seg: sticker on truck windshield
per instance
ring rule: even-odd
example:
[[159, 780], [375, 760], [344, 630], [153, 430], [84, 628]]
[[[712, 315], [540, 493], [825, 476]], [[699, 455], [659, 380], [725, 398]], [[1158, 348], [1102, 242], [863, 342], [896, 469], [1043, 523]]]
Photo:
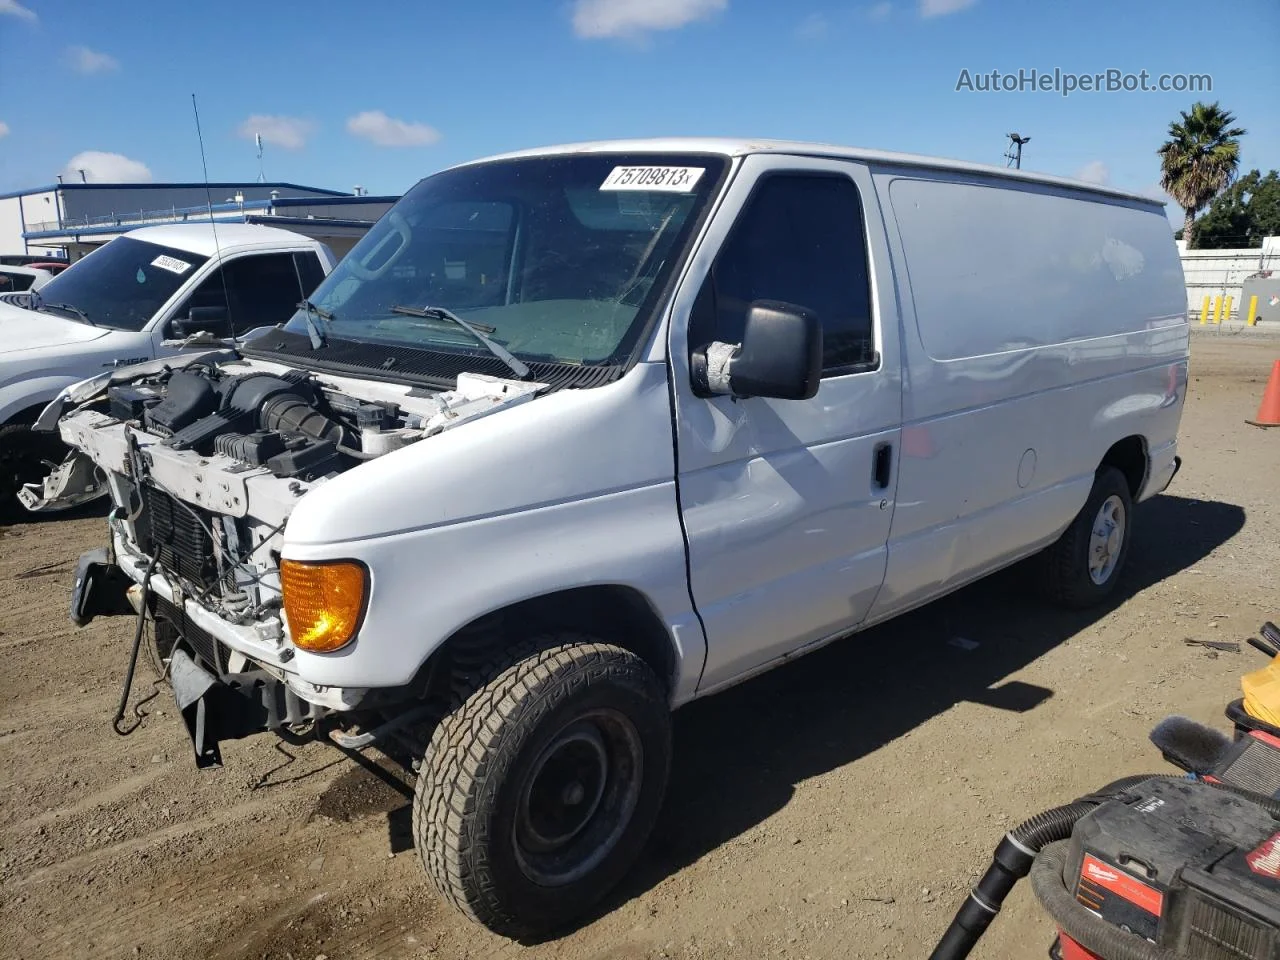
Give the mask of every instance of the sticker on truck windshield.
[[191, 264], [176, 258], [166, 255], [159, 255], [151, 263], [152, 266], [158, 267], [180, 275], [190, 269]]
[[599, 188], [602, 191], [642, 191], [691, 192], [706, 168], [696, 167], [646, 166], [619, 166], [614, 168]]

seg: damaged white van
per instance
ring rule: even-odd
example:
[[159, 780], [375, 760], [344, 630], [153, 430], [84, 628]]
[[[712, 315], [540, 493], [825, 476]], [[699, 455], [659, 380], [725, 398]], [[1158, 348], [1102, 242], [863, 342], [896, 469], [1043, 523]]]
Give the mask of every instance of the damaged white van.
[[1073, 606], [1101, 601], [1117, 587], [1134, 531], [1134, 504], [1164, 490], [1177, 470], [1176, 437], [1187, 384], [1188, 332], [1180, 261], [1161, 204], [1092, 184], [928, 158], [797, 143], [668, 140], [577, 145], [475, 161], [423, 179], [361, 241], [286, 324], [240, 347], [117, 371], [78, 386], [41, 417], [108, 474], [114, 503], [108, 547], [81, 561], [72, 615], [138, 611], [133, 655], [153, 622], [152, 653], [170, 678], [201, 764], [219, 761], [218, 741], [257, 730], [323, 736], [350, 750], [376, 745], [417, 772], [414, 835], [425, 869], [448, 901], [491, 929], [513, 937], [537, 936], [579, 915], [624, 874], [645, 841], [667, 786], [671, 710], [1031, 556], [1048, 597]]

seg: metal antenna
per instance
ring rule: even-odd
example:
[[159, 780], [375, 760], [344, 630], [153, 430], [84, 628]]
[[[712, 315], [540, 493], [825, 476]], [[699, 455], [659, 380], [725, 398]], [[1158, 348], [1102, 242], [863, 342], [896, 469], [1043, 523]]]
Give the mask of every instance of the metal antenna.
[[1023, 145], [1031, 141], [1031, 137], [1023, 137], [1014, 131], [1006, 135], [1011, 142], [1004, 156], [1007, 161], [1006, 166], [1011, 166], [1016, 169], [1020, 169]]
[[213, 212], [210, 186], [207, 168], [207, 164], [196, 97], [193, 92], [192, 97], [193, 111], [201, 156], [205, 190], [215, 251], [214, 258], [218, 265], [217, 269], [220, 277], [227, 310], [227, 322], [231, 332], [231, 338], [234, 345], [236, 340], [226, 276], [225, 265], [221, 260], [220, 245], [217, 234], [216, 223]]
[[259, 172], [258, 183], [265, 183], [265, 177], [263, 165], [263, 154], [264, 150], [263, 139], [260, 133], [256, 133], [255, 138], [257, 153], [257, 158], [259, 165]]

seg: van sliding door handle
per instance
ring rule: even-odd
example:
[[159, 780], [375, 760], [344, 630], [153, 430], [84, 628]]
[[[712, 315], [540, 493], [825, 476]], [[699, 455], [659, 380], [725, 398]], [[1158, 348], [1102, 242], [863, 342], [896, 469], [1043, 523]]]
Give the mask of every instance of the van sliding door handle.
[[887, 489], [890, 483], [892, 467], [892, 452], [893, 448], [891, 443], [880, 443], [875, 447], [873, 457], [873, 483], [875, 488], [880, 490]]

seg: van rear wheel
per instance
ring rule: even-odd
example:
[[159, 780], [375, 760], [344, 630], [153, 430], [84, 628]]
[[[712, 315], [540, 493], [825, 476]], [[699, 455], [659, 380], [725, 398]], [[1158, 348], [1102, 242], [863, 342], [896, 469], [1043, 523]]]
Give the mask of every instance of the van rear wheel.
[[638, 856], [657, 816], [666, 787], [670, 753], [670, 721], [665, 695], [653, 671], [635, 654], [584, 635], [562, 634], [538, 638], [503, 655], [472, 677], [451, 712], [434, 730], [419, 774], [413, 809], [414, 836], [424, 867], [444, 897], [464, 913], [500, 935], [520, 939], [542, 937], [578, 917], [620, 880]]
[[1069, 608], [1083, 608], [1102, 602], [1112, 593], [1121, 575], [1128, 553], [1133, 531], [1133, 503], [1126, 478], [1118, 469], [1104, 465], [1097, 473], [1088, 501], [1061, 537], [1038, 558], [1041, 590], [1048, 600]]

